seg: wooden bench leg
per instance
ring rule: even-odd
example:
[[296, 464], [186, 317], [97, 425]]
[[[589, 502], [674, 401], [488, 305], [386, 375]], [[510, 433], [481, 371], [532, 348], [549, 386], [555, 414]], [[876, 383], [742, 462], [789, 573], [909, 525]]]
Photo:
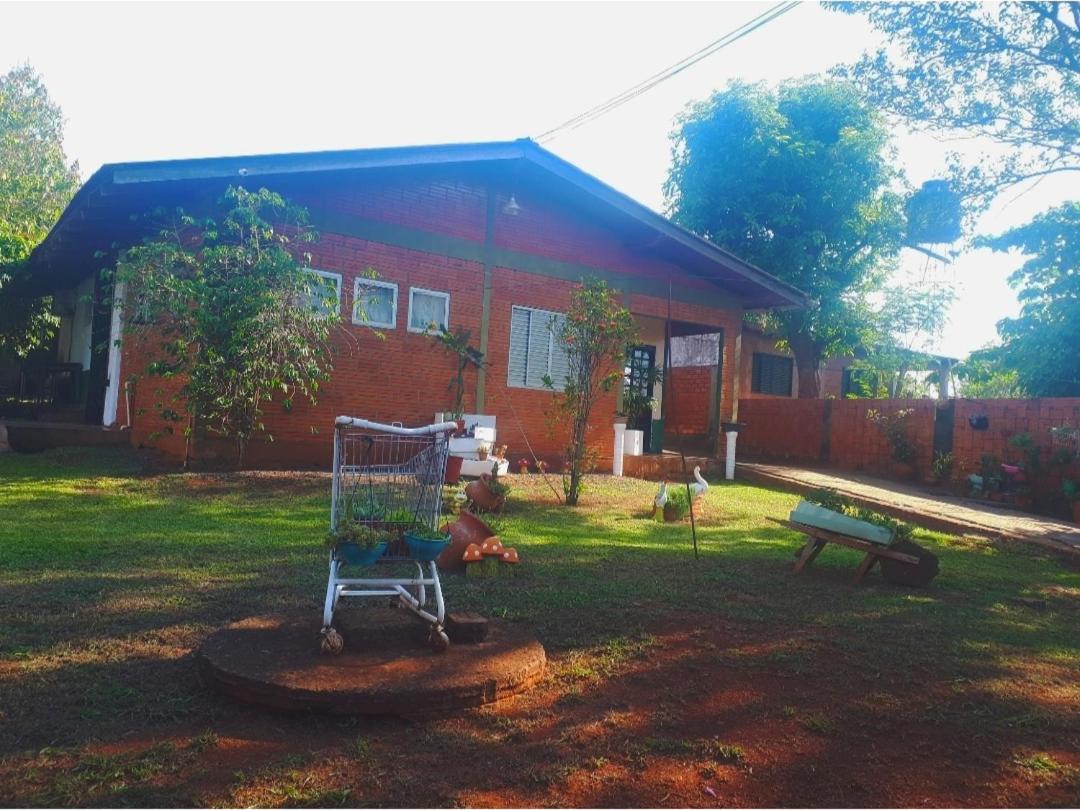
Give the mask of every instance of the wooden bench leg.
[[827, 544], [823, 541], [811, 537], [804, 546], [795, 564], [794, 572], [798, 573], [811, 563], [821, 550]]
[[860, 582], [868, 572], [872, 569], [879, 559], [878, 555], [868, 551], [856, 570], [854, 579], [855, 583]]

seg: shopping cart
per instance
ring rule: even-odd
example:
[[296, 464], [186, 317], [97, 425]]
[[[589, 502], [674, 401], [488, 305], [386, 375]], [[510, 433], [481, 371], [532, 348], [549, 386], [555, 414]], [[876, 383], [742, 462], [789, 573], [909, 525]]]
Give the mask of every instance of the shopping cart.
[[[450, 641], [444, 630], [445, 606], [435, 558], [441, 546], [437, 543], [430, 546], [405, 537], [406, 532], [421, 527], [435, 530], [440, 514], [449, 435], [459, 427], [451, 421], [413, 429], [342, 416], [335, 423], [331, 510], [331, 531], [343, 525], [366, 527], [386, 541], [366, 550], [339, 544], [331, 552], [320, 645], [325, 652], [339, 653], [345, 642], [332, 623], [341, 598], [389, 598], [430, 625], [429, 643], [435, 651], [446, 651]], [[415, 565], [413, 576], [360, 577], [346, 575], [367, 563], [407, 570]]]

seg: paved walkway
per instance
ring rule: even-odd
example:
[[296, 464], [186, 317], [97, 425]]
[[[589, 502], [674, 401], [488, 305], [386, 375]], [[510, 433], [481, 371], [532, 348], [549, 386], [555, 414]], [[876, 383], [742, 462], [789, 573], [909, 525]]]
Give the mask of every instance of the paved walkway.
[[832, 489], [864, 505], [931, 529], [957, 534], [971, 534], [1034, 543], [1063, 552], [1080, 559], [1080, 526], [1060, 520], [993, 506], [972, 500], [936, 492], [920, 485], [897, 482], [848, 471], [813, 469], [758, 463], [738, 463], [735, 477], [798, 492], [822, 488]]

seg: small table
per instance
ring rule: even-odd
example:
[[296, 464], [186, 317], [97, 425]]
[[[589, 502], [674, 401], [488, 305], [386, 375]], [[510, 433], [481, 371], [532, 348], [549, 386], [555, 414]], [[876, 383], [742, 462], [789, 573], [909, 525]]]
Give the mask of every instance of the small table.
[[854, 580], [857, 584], [883, 558], [918, 566], [920, 561], [918, 557], [893, 550], [886, 546], [805, 524], [770, 518], [773, 522], [807, 535], [809, 539], [800, 551], [794, 567], [794, 572], [798, 573], [810, 564], [828, 543], [834, 543], [850, 548], [867, 552], [856, 570]]

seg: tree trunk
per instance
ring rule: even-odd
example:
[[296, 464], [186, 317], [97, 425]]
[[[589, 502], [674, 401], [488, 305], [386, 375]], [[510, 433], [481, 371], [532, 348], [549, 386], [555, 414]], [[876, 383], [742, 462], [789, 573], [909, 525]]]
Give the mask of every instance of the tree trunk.
[[798, 370], [798, 399], [815, 399], [821, 397], [821, 368], [822, 354], [820, 348], [810, 340], [798, 335], [795, 339], [789, 339], [789, 344], [795, 357], [795, 363]]

